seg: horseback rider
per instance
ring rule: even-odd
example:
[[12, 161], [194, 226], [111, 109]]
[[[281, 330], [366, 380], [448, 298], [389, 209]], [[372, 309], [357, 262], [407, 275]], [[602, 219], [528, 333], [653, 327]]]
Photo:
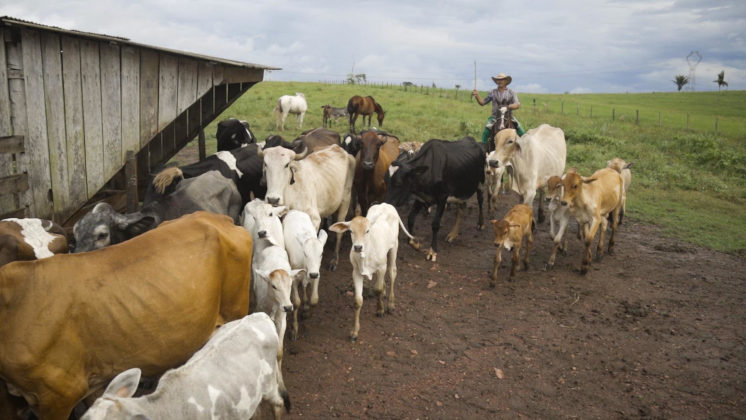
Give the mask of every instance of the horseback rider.
[[491, 77], [498, 87], [490, 92], [484, 100], [480, 96], [476, 89], [472, 91], [472, 96], [476, 98], [477, 102], [482, 106], [492, 102], [492, 114], [488, 119], [482, 134], [482, 142], [486, 143], [489, 138], [490, 132], [494, 124], [501, 114], [507, 114], [506, 118], [509, 116], [519, 136], [523, 135], [525, 131], [518, 121], [513, 115], [511, 111], [519, 109], [520, 105], [517, 94], [512, 90], [507, 88], [507, 85], [511, 83], [512, 77], [503, 73]]

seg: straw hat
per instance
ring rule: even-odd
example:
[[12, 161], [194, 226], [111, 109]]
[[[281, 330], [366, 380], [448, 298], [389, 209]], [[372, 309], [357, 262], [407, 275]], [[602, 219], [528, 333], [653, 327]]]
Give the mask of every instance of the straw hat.
[[507, 79], [507, 84], [510, 84], [512, 81], [512, 77], [503, 73], [501, 73], [496, 76], [493, 76], [492, 79], [495, 83], [498, 83], [499, 80]]

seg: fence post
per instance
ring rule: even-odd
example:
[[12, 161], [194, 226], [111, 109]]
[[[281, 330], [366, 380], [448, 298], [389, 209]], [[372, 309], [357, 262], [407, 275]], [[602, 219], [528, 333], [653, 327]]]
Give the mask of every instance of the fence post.
[[576, 115], [579, 115], [579, 104], [576, 104]]
[[564, 101], [561, 101], [561, 114], [565, 113], [564, 112]]
[[639, 125], [639, 110], [636, 110], [636, 117], [635, 124]]
[[689, 129], [690, 123], [690, 114], [688, 113], [687, 112], [686, 128], [687, 129]]
[[592, 118], [592, 112], [593, 108], [591, 104], [590, 109], [590, 118]]
[[715, 126], [715, 133], [717, 136], [718, 132], [718, 127], [719, 117], [716, 117]]
[[615, 121], [615, 110], [613, 107], [612, 112], [612, 121]]

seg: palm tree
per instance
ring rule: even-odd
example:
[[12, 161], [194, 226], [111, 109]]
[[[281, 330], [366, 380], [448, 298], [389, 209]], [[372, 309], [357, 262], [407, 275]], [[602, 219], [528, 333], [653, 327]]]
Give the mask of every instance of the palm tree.
[[676, 75], [674, 80], [673, 81], [677, 86], [678, 87], [678, 91], [682, 91], [681, 90], [685, 84], [686, 85], [689, 81], [688, 77], [684, 75]]
[[717, 80], [713, 81], [714, 82], [718, 84], [718, 88], [720, 92], [720, 90], [722, 86], [728, 87], [728, 83], [724, 80], [724, 70], [717, 75]]

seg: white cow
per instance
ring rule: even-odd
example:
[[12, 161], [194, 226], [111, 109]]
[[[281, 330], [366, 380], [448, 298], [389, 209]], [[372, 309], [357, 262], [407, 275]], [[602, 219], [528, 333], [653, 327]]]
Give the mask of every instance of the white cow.
[[273, 206], [260, 199], [255, 199], [245, 205], [242, 213], [240, 217], [240, 224], [250, 232], [253, 239], [253, 250], [255, 256], [268, 246], [274, 245], [284, 247], [283, 225], [280, 219], [287, 211], [286, 206]]
[[217, 330], [210, 340], [181, 367], [167, 371], [161, 378], [155, 391], [151, 394], [133, 398], [141, 375], [140, 368], [132, 368], [117, 375], [110, 383], [104, 393], [83, 416], [82, 420], [151, 419], [186, 419], [251, 418], [261, 401], [266, 401], [273, 405], [275, 418], [280, 417], [284, 408], [289, 412], [290, 402], [275, 355], [279, 344], [279, 339], [271, 321], [266, 314], [258, 313], [225, 324]]
[[512, 189], [521, 195], [524, 204], [532, 205], [538, 189], [540, 196], [538, 215], [538, 221], [543, 222], [544, 217], [542, 204], [544, 192], [542, 188], [547, 178], [552, 175], [561, 176], [564, 172], [566, 160], [566, 144], [564, 134], [561, 129], [543, 124], [536, 128], [529, 130], [526, 134], [519, 138], [515, 129], [506, 129], [499, 131], [495, 137], [496, 148], [488, 157], [488, 162], [498, 167], [513, 166], [513, 174]]
[[[354, 157], [336, 144], [315, 151], [304, 158], [305, 154], [297, 154], [291, 150], [281, 147], [270, 148], [261, 152], [264, 158], [264, 167], [267, 185], [266, 201], [274, 206], [284, 205], [288, 208], [303, 211], [309, 215], [315, 230], [319, 230], [321, 218], [337, 213], [337, 221], [343, 221], [349, 208], [356, 161]], [[329, 269], [333, 271], [337, 266], [342, 235], [338, 233], [335, 248], [335, 255], [330, 263]]]
[[285, 120], [286, 120], [288, 113], [297, 115], [297, 117], [299, 128], [302, 128], [302, 126], [304, 115], [307, 110], [307, 105], [305, 97], [303, 93], [297, 92], [294, 96], [290, 95], [284, 95], [280, 97], [274, 110], [278, 120], [276, 126], [282, 131], [284, 131]]
[[277, 354], [278, 361], [281, 367], [283, 353], [283, 343], [287, 320], [286, 319], [287, 313], [293, 310], [291, 299], [291, 288], [294, 283], [301, 280], [305, 275], [305, 269], [292, 270], [288, 261], [288, 255], [283, 246], [270, 245], [254, 255], [252, 263], [253, 277], [251, 286], [253, 293], [252, 300], [253, 312], [263, 312], [268, 314], [274, 322], [280, 341]]
[[399, 226], [411, 240], [415, 240], [404, 226], [396, 210], [392, 205], [384, 203], [371, 206], [368, 211], [367, 217], [358, 216], [347, 222], [337, 222], [330, 227], [331, 231], [341, 233], [350, 230], [352, 238], [352, 245], [350, 253], [350, 259], [353, 267], [352, 274], [355, 293], [355, 320], [353, 329], [350, 337], [352, 341], [356, 341], [359, 330], [359, 316], [363, 301], [362, 291], [364, 279], [370, 280], [375, 276], [375, 283], [374, 288], [378, 297], [377, 316], [383, 316], [384, 312], [383, 300], [385, 281], [385, 274], [388, 273], [390, 281], [390, 288], [387, 311], [392, 312], [395, 307], [395, 299], [394, 288], [397, 272], [396, 261], [398, 249], [398, 238]]
[[[306, 213], [291, 209], [285, 216], [282, 222], [284, 237], [285, 248], [288, 253], [290, 265], [295, 269], [306, 269], [306, 275], [302, 281], [292, 286], [292, 301], [294, 306], [291, 339], [297, 339], [298, 331], [298, 314], [301, 304], [301, 299], [298, 290], [302, 285], [303, 310], [307, 311], [318, 303], [318, 286], [320, 278], [320, 268], [324, 246], [327, 239], [327, 233], [322, 228], [316, 235], [316, 230], [310, 218]], [[309, 283], [313, 284], [310, 301], [310, 307], [307, 291]]]

